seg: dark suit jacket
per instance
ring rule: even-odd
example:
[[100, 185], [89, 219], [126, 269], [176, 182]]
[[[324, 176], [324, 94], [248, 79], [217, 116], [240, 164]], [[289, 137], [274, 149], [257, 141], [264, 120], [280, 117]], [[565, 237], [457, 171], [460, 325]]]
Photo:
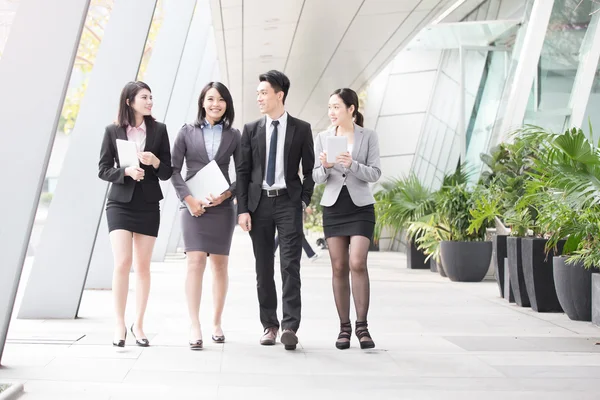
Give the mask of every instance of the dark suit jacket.
[[[203, 133], [201, 128], [190, 124], [187, 124], [182, 127], [175, 140], [172, 156], [173, 175], [171, 181], [176, 191], [178, 198], [183, 201], [191, 193], [185, 182], [190, 179], [210, 162], [207, 152]], [[233, 128], [223, 130], [219, 147], [214, 159], [219, 166], [228, 183], [230, 183], [229, 191], [232, 193], [232, 197], [225, 201], [232, 201], [236, 193], [236, 182], [231, 182], [229, 175], [229, 167], [232, 155], [233, 156], [236, 167], [239, 161], [240, 145], [241, 136], [239, 130]], [[181, 176], [181, 171], [184, 161], [184, 157], [187, 169], [185, 179]]]
[[[125, 175], [125, 167], [120, 167], [116, 145], [116, 139], [127, 140], [126, 129], [114, 124], [106, 127], [100, 154], [99, 169], [98, 177], [112, 183], [107, 199], [125, 203], [131, 201], [136, 182], [130, 177]], [[153, 166], [140, 165], [145, 171], [144, 179], [140, 181], [145, 200], [149, 202], [157, 202], [164, 198], [158, 180], [168, 180], [172, 174], [170, 146], [166, 125], [146, 118], [146, 138], [145, 151], [151, 152], [160, 159], [160, 167], [154, 170]]]
[[[312, 131], [309, 123], [295, 118], [288, 114], [284, 148], [284, 174], [289, 197], [300, 206], [303, 201], [307, 206], [310, 202], [314, 186], [312, 175], [312, 170], [314, 166], [314, 152]], [[238, 214], [255, 211], [260, 201], [263, 181], [265, 176], [266, 144], [266, 116], [256, 121], [244, 125], [241, 143], [241, 160], [237, 167], [237, 190]], [[302, 166], [303, 179], [301, 180], [298, 172]]]

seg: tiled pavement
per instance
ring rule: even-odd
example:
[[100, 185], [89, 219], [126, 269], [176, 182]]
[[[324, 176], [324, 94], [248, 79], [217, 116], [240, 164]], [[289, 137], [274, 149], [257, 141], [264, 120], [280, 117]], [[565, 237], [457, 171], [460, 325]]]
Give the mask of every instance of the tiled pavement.
[[[111, 291], [85, 291], [78, 320], [13, 320], [0, 373], [0, 382], [25, 382], [25, 399], [287, 399], [458, 399], [600, 399], [600, 329], [588, 323], [570, 321], [564, 314], [540, 314], [500, 300], [495, 282], [454, 283], [428, 271], [407, 270], [402, 253], [370, 253], [369, 265], [372, 292], [369, 324], [377, 349], [361, 352], [354, 336], [351, 349], [342, 352], [333, 347], [339, 327], [331, 289], [329, 259], [325, 251], [315, 263], [302, 259], [303, 321], [299, 332], [300, 346], [295, 352], [285, 351], [282, 345], [263, 347], [257, 343], [262, 331], [258, 318], [253, 260], [248, 235], [236, 229], [230, 266], [230, 287], [224, 320], [227, 343], [220, 345], [208, 342], [202, 352], [191, 352], [187, 346], [188, 326], [183, 287], [185, 260], [176, 258], [153, 266], [153, 279], [146, 328], [152, 347], [141, 349], [128, 337], [125, 350], [111, 347], [113, 321]], [[211, 313], [210, 274], [207, 269], [202, 315], [205, 339], [210, 339]], [[128, 314], [131, 321], [134, 299], [132, 290]]]

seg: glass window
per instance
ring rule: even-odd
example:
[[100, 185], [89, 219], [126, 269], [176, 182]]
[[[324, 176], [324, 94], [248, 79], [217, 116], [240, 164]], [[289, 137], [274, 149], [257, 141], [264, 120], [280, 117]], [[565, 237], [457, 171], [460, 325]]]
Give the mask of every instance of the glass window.
[[[506, 79], [506, 60], [508, 56], [508, 52], [489, 52], [483, 77], [481, 83], [481, 88], [478, 94], [468, 126], [466, 135], [467, 149], [466, 160], [469, 166], [477, 172], [481, 169], [480, 153], [485, 151], [490, 137], [500, 104]], [[472, 179], [476, 181], [479, 175], [475, 172]]]
[[580, 62], [580, 58], [585, 35], [590, 23], [594, 6], [592, 1], [583, 2], [572, 0], [556, 0], [554, 4], [538, 66], [537, 76], [533, 84], [524, 123], [542, 125], [546, 128], [556, 131], [562, 131], [566, 115], [570, 115], [569, 102]]

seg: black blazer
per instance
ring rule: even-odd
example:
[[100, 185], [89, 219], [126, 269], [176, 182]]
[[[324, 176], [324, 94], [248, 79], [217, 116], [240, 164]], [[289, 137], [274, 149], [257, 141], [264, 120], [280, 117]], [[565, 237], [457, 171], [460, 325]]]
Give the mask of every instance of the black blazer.
[[[162, 123], [146, 118], [146, 138], [145, 151], [150, 151], [160, 159], [160, 165], [158, 169], [139, 163], [145, 171], [144, 179], [139, 182], [143, 191], [144, 197], [147, 202], [157, 202], [164, 198], [158, 180], [168, 180], [172, 174], [170, 146], [166, 125]], [[126, 203], [131, 201], [136, 182], [130, 177], [125, 175], [125, 168], [120, 167], [116, 146], [116, 139], [127, 140], [126, 129], [114, 124], [106, 127], [100, 153], [99, 170], [98, 176], [102, 179], [112, 183], [108, 196], [109, 200]]]
[[[314, 151], [312, 131], [309, 123], [295, 118], [288, 114], [287, 124], [284, 147], [284, 176], [289, 197], [300, 206], [303, 201], [307, 206], [311, 199], [314, 187], [314, 182], [312, 176], [312, 170], [314, 166]], [[265, 176], [266, 144], [266, 116], [256, 121], [244, 125], [241, 142], [241, 159], [237, 167], [237, 192], [238, 214], [255, 211], [260, 201], [263, 181]], [[298, 175], [301, 162], [303, 179]]]

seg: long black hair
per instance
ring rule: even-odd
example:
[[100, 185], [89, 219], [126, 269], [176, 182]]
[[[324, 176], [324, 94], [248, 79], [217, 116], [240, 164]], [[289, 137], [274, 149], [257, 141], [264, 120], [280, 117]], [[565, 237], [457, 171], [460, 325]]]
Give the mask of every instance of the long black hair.
[[[124, 128], [128, 126], [135, 126], [136, 122], [135, 117], [135, 113], [132, 106], [138, 93], [143, 89], [147, 89], [150, 93], [151, 91], [150, 87], [145, 83], [141, 81], [131, 81], [126, 84], [121, 93], [117, 121], [118, 125]], [[145, 121], [154, 121], [155, 119], [151, 116], [144, 116]]]
[[206, 115], [206, 111], [203, 106], [203, 105], [207, 92], [212, 88], [216, 89], [220, 95], [226, 102], [226, 110], [220, 121], [214, 121], [217, 123], [223, 123], [223, 129], [229, 129], [233, 124], [235, 115], [232, 97], [227, 87], [222, 82], [209, 82], [201, 91], [198, 101], [198, 113], [196, 123], [197, 126], [201, 126], [204, 122]]
[[330, 96], [336, 95], [341, 98], [347, 108], [353, 105], [354, 109], [352, 116], [353, 116], [357, 125], [363, 127], [364, 121], [364, 116], [358, 111], [359, 107], [359, 101], [357, 93], [353, 90], [349, 88], [342, 88], [334, 91]]

